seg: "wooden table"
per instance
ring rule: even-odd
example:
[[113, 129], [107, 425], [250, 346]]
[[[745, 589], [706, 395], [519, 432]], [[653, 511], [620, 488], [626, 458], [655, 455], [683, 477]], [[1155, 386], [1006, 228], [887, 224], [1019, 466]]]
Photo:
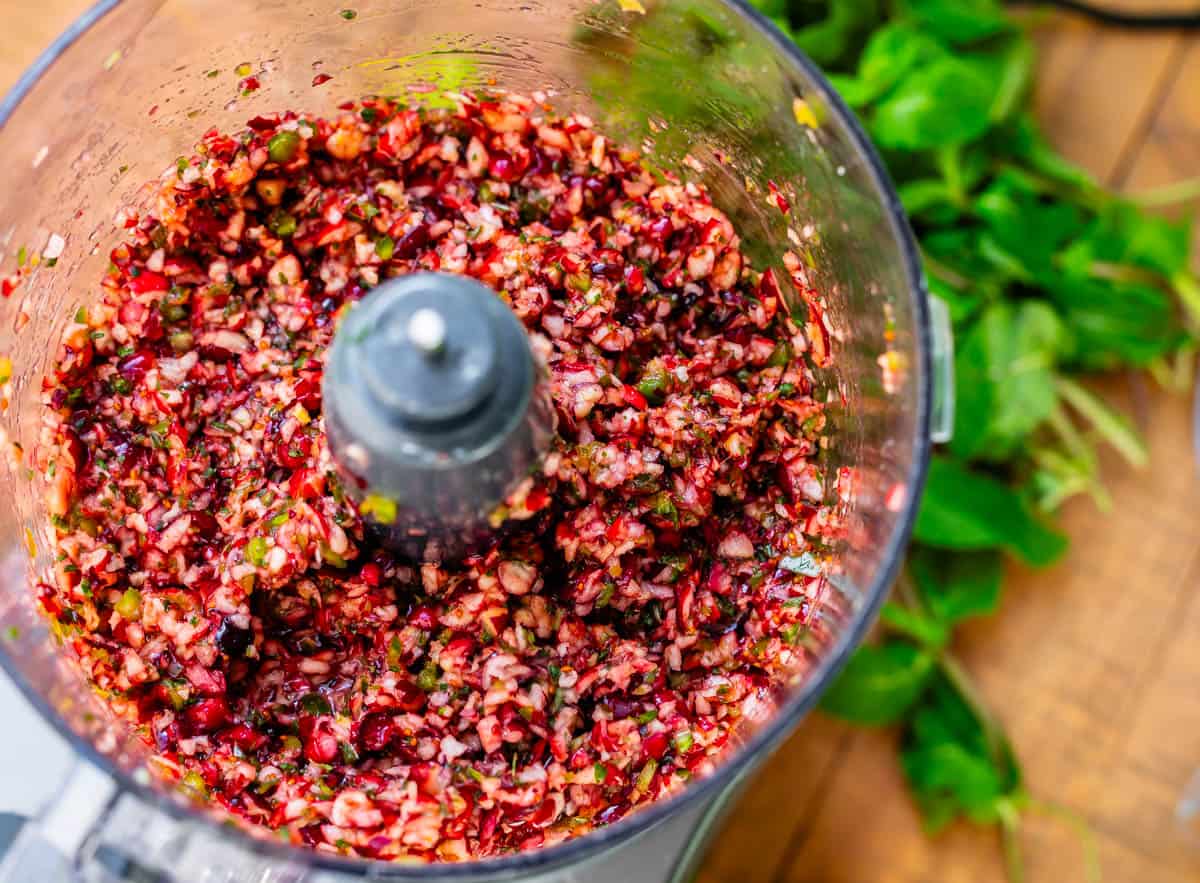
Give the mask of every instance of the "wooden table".
[[[1002, 614], [968, 629], [958, 650], [1009, 728], [1035, 794], [1057, 800], [1086, 818], [1096, 831], [1106, 883], [1183, 883], [1200, 879], [1200, 827], [1187, 837], [1174, 822], [1175, 801], [1200, 760], [1200, 563], [1200, 483], [1193, 455], [1190, 401], [1162, 393], [1140, 379], [1113, 378], [1101, 388], [1116, 401], [1134, 409], [1151, 448], [1152, 466], [1137, 474], [1110, 458], [1105, 470], [1115, 503], [1112, 513], [1100, 513], [1088, 500], [1071, 503], [1063, 523], [1075, 541], [1067, 558], [1051, 570], [1033, 573], [1013, 567]], [[764, 769], [713, 846], [698, 883], [990, 883], [1004, 880], [995, 834], [962, 825], [932, 841], [922, 835], [894, 758], [892, 735], [854, 730], [818, 715], [809, 720]], [[1038, 96], [1040, 118], [1056, 144], [1117, 189], [1152, 187], [1200, 174], [1200, 38], [1171, 33], [1141, 34], [1095, 28], [1075, 19], [1054, 17], [1038, 29], [1042, 51]], [[39, 0], [35, 14], [10, 18], [0, 34], [0, 88], [6, 88], [44, 45], [87, 5], [86, 0]], [[1024, 834], [1031, 883], [1068, 883], [1084, 879], [1080, 841], [1068, 827], [1052, 819], [1032, 818]]]

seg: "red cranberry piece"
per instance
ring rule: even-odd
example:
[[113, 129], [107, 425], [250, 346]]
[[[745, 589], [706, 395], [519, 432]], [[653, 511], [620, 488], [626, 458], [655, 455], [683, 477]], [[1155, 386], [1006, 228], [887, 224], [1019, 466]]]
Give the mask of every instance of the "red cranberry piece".
[[289, 480], [289, 495], [295, 499], [314, 499], [320, 496], [324, 489], [325, 477], [309, 469], [296, 469]]
[[220, 364], [226, 363], [236, 357], [237, 354], [228, 349], [210, 344], [201, 344], [197, 347], [197, 351], [201, 358]]
[[647, 756], [657, 760], [661, 759], [666, 754], [669, 744], [668, 736], [662, 732], [657, 732], [644, 739], [642, 745], [643, 750]]
[[313, 412], [319, 411], [321, 406], [321, 375], [315, 372], [303, 372], [295, 385], [294, 390], [295, 397], [308, 411]]
[[520, 178], [523, 170], [520, 165], [509, 155], [499, 152], [494, 152], [489, 159], [488, 171], [490, 176], [504, 182], [514, 182]]
[[293, 470], [297, 470], [307, 465], [309, 444], [307, 437], [297, 434], [287, 443], [280, 442], [276, 444], [274, 453], [276, 462], [281, 466]]
[[259, 732], [247, 724], [239, 723], [222, 733], [221, 738], [226, 741], [236, 745], [246, 751], [256, 751], [268, 742], [267, 736]]
[[129, 289], [136, 294], [162, 291], [166, 291], [171, 287], [167, 277], [159, 273], [142, 268], [136, 276], [131, 275], [128, 284]]
[[671, 220], [668, 216], [661, 216], [645, 226], [644, 231], [647, 237], [661, 244], [670, 236], [674, 229]]
[[121, 376], [131, 380], [135, 383], [144, 377], [146, 372], [155, 366], [155, 355], [148, 349], [139, 349], [119, 361], [115, 368], [120, 372]]
[[555, 820], [559, 814], [560, 806], [557, 800], [553, 797], [546, 797], [542, 802], [534, 813], [530, 817], [528, 823], [533, 826], [539, 828], [547, 826]]
[[190, 530], [203, 540], [212, 540], [219, 531], [219, 524], [217, 520], [210, 512], [202, 510], [192, 510], [191, 515]]
[[331, 763], [337, 758], [339, 749], [337, 739], [322, 723], [318, 722], [313, 728], [305, 743], [305, 756], [313, 762], [326, 764]]
[[242, 628], [232, 623], [230, 619], [226, 618], [221, 623], [216, 632], [216, 642], [221, 651], [232, 659], [242, 658], [246, 650], [252, 643], [253, 633], [250, 629]]
[[358, 744], [361, 751], [368, 752], [381, 752], [387, 749], [396, 734], [396, 727], [391, 714], [384, 712], [375, 712], [366, 715], [361, 721], [358, 731]]
[[639, 266], [635, 265], [629, 265], [625, 267], [624, 273], [625, 285], [629, 292], [634, 295], [640, 295], [645, 289], [645, 278], [643, 269]]
[[564, 207], [556, 203], [552, 208], [547, 219], [547, 225], [554, 231], [561, 232], [570, 228], [574, 215]]
[[300, 828], [299, 831], [301, 838], [307, 846], [314, 847], [326, 843], [322, 824], [312, 824]]
[[399, 709], [408, 712], [416, 712], [421, 710], [426, 706], [427, 696], [422, 690], [410, 681], [405, 680], [397, 683], [396, 692]]
[[404, 235], [396, 242], [393, 254], [393, 258], [408, 259], [415, 258], [419, 250], [429, 242], [429, 230], [427, 225], [422, 223], [418, 225]]
[[369, 562], [362, 567], [360, 574], [364, 582], [369, 586], [373, 588], [378, 587], [382, 581], [383, 572], [379, 565], [373, 562]]
[[186, 709], [184, 717], [194, 732], [207, 733], [217, 729], [224, 725], [228, 718], [228, 707], [224, 699], [219, 697], [203, 699]]
[[87, 457], [87, 448], [77, 434], [71, 428], [65, 428], [63, 432], [64, 444], [64, 451], [69, 456], [76, 471], [81, 472], [86, 465]]
[[424, 631], [431, 631], [437, 626], [437, 618], [436, 613], [433, 608], [427, 605], [421, 605], [414, 608], [410, 613], [408, 618], [408, 622], [415, 627]]

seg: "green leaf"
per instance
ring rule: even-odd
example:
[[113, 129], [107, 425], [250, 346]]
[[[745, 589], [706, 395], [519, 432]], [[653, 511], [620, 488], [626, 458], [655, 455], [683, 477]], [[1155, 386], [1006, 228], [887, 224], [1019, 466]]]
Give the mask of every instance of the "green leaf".
[[948, 678], [938, 673], [931, 681], [929, 689], [915, 711], [904, 738], [901, 754], [902, 765], [927, 827], [936, 830], [960, 815], [982, 824], [995, 822], [1004, 806], [1024, 801], [1020, 769], [1010, 745], [1003, 735], [987, 728], [971, 705]]
[[949, 636], [949, 631], [946, 624], [922, 612], [889, 601], [881, 608], [880, 619], [889, 629], [912, 639], [932, 652], [937, 652], [946, 642]]
[[949, 741], [907, 750], [902, 753], [902, 764], [906, 775], [918, 798], [919, 803], [923, 808], [927, 800], [935, 805], [934, 814], [943, 825], [947, 807], [952, 807], [981, 825], [997, 821], [996, 805], [1003, 793], [996, 771], [986, 758], [973, 754], [960, 745]]
[[1054, 371], [1058, 353], [1065, 348], [1067, 339], [1060, 320], [1051, 308], [1037, 301], [1025, 301], [1015, 307], [1004, 301], [989, 306], [961, 340], [955, 360], [958, 394], [955, 433], [950, 449], [963, 458], [982, 456], [992, 460], [1007, 457], [1049, 414], [1055, 406]]
[[1066, 274], [1057, 274], [1055, 282], [1047, 287], [1048, 294], [1058, 308], [1069, 330], [1073, 344], [1067, 352], [1069, 365], [1088, 369], [1103, 369], [1126, 365], [1141, 366], [1172, 350], [1186, 339], [1176, 320], [1171, 300], [1163, 290], [1148, 285], [1085, 279]]
[[978, 66], [958, 57], [945, 57], [917, 69], [898, 83], [896, 87], [877, 104], [867, 123], [871, 133], [881, 147], [900, 150], [922, 150], [967, 143], [983, 134], [990, 126], [990, 113], [995, 93], [995, 85]]
[[1016, 265], [1010, 272], [1014, 277], [1030, 282], [1040, 281], [1050, 277], [1054, 271], [1054, 256], [1065, 243], [1084, 232], [1086, 225], [1083, 214], [1076, 205], [1059, 201], [1046, 203], [1027, 181], [1015, 173], [1006, 172], [996, 177], [976, 201], [975, 211], [986, 227], [986, 236], [998, 249], [1011, 256]]
[[858, 78], [868, 92], [870, 101], [887, 93], [914, 69], [933, 60], [947, 56], [947, 50], [928, 34], [911, 24], [901, 22], [889, 24], [875, 31], [867, 42], [858, 64]]
[[876, 97], [875, 89], [856, 76], [837, 74], [833, 73], [826, 76], [833, 88], [850, 107], [856, 109], [862, 108]]
[[901, 5], [902, 13], [926, 32], [941, 40], [956, 44], [966, 44], [1015, 30], [1015, 24], [1005, 14], [999, 3], [994, 0], [905, 0]]
[[914, 537], [919, 541], [938, 548], [955, 549], [984, 549], [1005, 548], [1034, 566], [1044, 566], [1058, 558], [1066, 548], [1066, 538], [1039, 521], [1014, 491], [992, 478], [942, 456], [935, 456], [931, 460], [924, 497], [914, 530]]
[[920, 696], [934, 670], [934, 659], [929, 653], [905, 641], [894, 640], [878, 645], [868, 645], [859, 648], [822, 700], [822, 708], [837, 716], [863, 725], [884, 725], [898, 721]]
[[[1115, 201], [1106, 206], [1090, 227], [1060, 255], [1061, 264], [1068, 272], [1085, 277], [1103, 276], [1105, 271], [1094, 266], [1098, 263], [1120, 266], [1140, 267], [1158, 274], [1164, 282], [1188, 267], [1192, 231], [1189, 223], [1176, 222], [1164, 217], [1147, 214], [1132, 204]], [[1110, 268], [1108, 276], [1114, 275]]]
[[928, 281], [930, 292], [943, 300], [947, 305], [951, 320], [955, 325], [959, 325], [970, 319], [982, 303], [982, 296], [976, 291], [962, 291], [935, 275], [936, 271], [930, 268]]
[[1073, 189], [1078, 196], [1086, 199], [1102, 192], [1091, 173], [1069, 161], [1049, 145], [1028, 108], [1017, 120], [1014, 125], [996, 131], [993, 146], [998, 155], [1023, 162], [1033, 171], [1049, 180]]
[[906, 213], [911, 217], [916, 217], [938, 208], [949, 207], [957, 214], [959, 210], [956, 204], [955, 195], [943, 179], [928, 178], [911, 181], [898, 187], [898, 194]]
[[[868, 33], [877, 23], [881, 16], [881, 3], [877, 0], [830, 0], [826, 7], [824, 16], [791, 31], [794, 41], [813, 61], [822, 66], [837, 68], [852, 52], [856, 52]], [[770, 5], [774, 0], [753, 0], [755, 6]], [[795, 5], [789, 3], [789, 12]]]
[[909, 569], [923, 602], [935, 617], [945, 623], [952, 625], [972, 617], [994, 614], [999, 599], [1003, 569], [1002, 556], [995, 550], [967, 551], [952, 551], [936, 549], [917, 544], [909, 554]]

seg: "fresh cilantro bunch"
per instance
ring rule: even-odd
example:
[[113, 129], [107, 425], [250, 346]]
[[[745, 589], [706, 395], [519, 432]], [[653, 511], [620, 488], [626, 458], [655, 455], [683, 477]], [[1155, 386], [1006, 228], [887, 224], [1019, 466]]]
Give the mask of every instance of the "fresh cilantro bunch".
[[1146, 448], [1129, 421], [1080, 384], [1080, 374], [1146, 368], [1165, 382], [1188, 385], [1200, 308], [1200, 286], [1190, 268], [1191, 225], [1165, 219], [1108, 192], [1048, 146], [1031, 115], [1029, 96], [1035, 58], [1028, 36], [995, 0], [830, 0], [757, 0], [756, 4], [828, 71], [834, 85], [859, 116], [884, 157], [920, 243], [931, 290], [948, 304], [956, 337], [956, 418], [954, 439], [934, 455], [904, 577], [883, 613], [882, 639], [859, 650], [824, 701], [828, 711], [857, 723], [901, 727], [901, 764], [928, 828], [935, 831], [958, 817], [1003, 827], [1011, 876], [1021, 875], [1015, 835], [1021, 812], [1041, 806], [1026, 792], [1014, 751], [949, 650], [956, 625], [969, 617], [993, 614], [999, 601], [1005, 554], [1036, 566], [1049, 565], [1063, 553], [1067, 540], [1046, 522], [1065, 499], [1084, 492], [1108, 506], [1098, 471], [1097, 444], [1110, 444], [1134, 467], [1146, 463]]

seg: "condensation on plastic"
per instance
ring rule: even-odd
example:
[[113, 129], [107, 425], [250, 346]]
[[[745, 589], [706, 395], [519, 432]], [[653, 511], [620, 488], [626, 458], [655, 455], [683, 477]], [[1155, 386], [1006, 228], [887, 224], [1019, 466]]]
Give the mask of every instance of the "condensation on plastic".
[[[191, 833], [259, 858], [346, 878], [509, 879], [575, 863], [632, 838], [726, 784], [785, 736], [862, 636], [888, 587], [908, 535], [928, 456], [930, 396], [928, 316], [917, 256], [894, 194], [853, 120], [817, 73], [756, 15], [734, 0], [662, 0], [644, 16], [606, 0], [128, 0], [101, 16], [48, 66], [0, 130], [0, 269], [12, 270], [19, 248], [40, 254], [55, 233], [67, 241], [56, 267], [41, 264], [11, 298], [0, 301], [0, 353], [13, 359], [11, 402], [0, 423], [0, 663], [79, 751], [108, 771], [141, 801], [176, 816]], [[31, 584], [50, 575], [50, 534], [42, 503], [47, 477], [30, 468], [39, 428], [39, 389], [63, 327], [79, 307], [94, 299], [114, 241], [113, 212], [122, 204], [146, 202], [154, 180], [210, 126], [233, 129], [259, 113], [288, 108], [331, 114], [337, 102], [372, 92], [414, 97], [444, 74], [455, 84], [548, 90], [557, 109], [587, 111], [613, 136], [643, 147], [659, 164], [706, 183], [760, 262], [791, 247], [805, 260], [808, 287], [822, 296], [838, 361], [819, 381], [830, 403], [835, 442], [822, 456], [828, 477], [845, 467], [855, 471], [854, 491], [846, 503], [850, 534], [838, 553], [839, 572], [815, 618], [805, 664], [775, 714], [747, 725], [743, 747], [727, 756], [716, 773], [677, 796], [578, 840], [531, 854], [451, 867], [388, 866], [321, 856], [230, 828], [145, 772], [146, 747], [97, 701], [33, 609]], [[247, 63], [263, 87], [249, 96], [240, 95], [236, 67]], [[651, 25], [663, 10], [677, 17], [669, 31], [655, 33]], [[790, 207], [786, 217], [768, 191], [776, 184]], [[338, 13], [349, 6], [358, 14], [350, 21]], [[21, 444], [24, 460], [9, 455]], [[320, 73], [333, 79], [313, 87]]]

